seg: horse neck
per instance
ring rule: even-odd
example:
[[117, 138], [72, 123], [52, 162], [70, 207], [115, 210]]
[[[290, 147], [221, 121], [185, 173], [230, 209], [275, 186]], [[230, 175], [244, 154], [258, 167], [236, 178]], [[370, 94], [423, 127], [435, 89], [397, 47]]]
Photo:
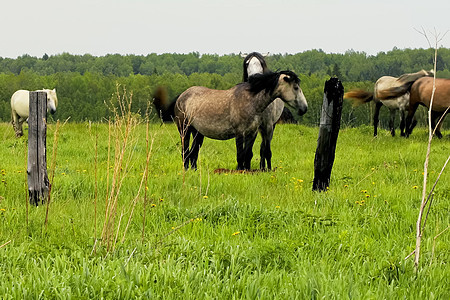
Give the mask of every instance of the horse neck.
[[273, 93], [269, 93], [264, 90], [252, 97], [254, 98], [250, 100], [255, 111], [258, 114], [262, 113], [278, 96], [277, 96], [274, 91]]

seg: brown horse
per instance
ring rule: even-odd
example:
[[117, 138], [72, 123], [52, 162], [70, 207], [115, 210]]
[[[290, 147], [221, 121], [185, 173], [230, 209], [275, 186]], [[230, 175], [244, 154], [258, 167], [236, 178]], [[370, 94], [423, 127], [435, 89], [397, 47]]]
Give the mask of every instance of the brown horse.
[[[357, 100], [360, 103], [367, 103], [373, 100], [375, 104], [375, 109], [373, 121], [374, 129], [374, 136], [377, 136], [377, 128], [379, 121], [379, 113], [382, 106], [386, 106], [390, 111], [390, 118], [389, 125], [392, 136], [395, 136], [395, 126], [394, 126], [396, 111], [399, 110], [400, 114], [400, 126], [401, 136], [405, 136], [405, 112], [408, 108], [409, 104], [409, 93], [404, 93], [397, 97], [388, 99], [380, 99], [379, 95], [380, 91], [394, 87], [397, 87], [407, 82], [413, 82], [419, 78], [432, 75], [433, 73], [422, 70], [418, 72], [405, 74], [398, 78], [389, 76], [385, 76], [381, 77], [376, 81], [373, 92], [358, 89], [350, 91], [344, 94], [344, 98]], [[411, 132], [415, 125], [416, 121], [411, 126]]]
[[[195, 86], [188, 89], [179, 96], [175, 106], [175, 119], [182, 142], [182, 156], [185, 169], [191, 168], [196, 169], [199, 149], [202, 145], [204, 136], [214, 139], [223, 140], [236, 138], [236, 142], [238, 169], [250, 169], [250, 165], [253, 154], [252, 149], [264, 110], [277, 98], [281, 98], [283, 102], [290, 106], [301, 114], [305, 113], [307, 109], [307, 103], [300, 86], [300, 81], [297, 75], [290, 71], [270, 72], [263, 74], [256, 74], [250, 77], [248, 82], [241, 83], [227, 90], [215, 90], [204, 87]], [[194, 136], [190, 150], [189, 145], [190, 135]]]
[[[406, 137], [411, 133], [410, 126], [412, 119], [419, 105], [422, 105], [430, 108], [432, 94], [433, 88], [434, 78], [430, 77], [423, 77], [412, 82], [410, 81], [403, 81], [403, 84], [400, 86], [381, 91], [378, 96], [381, 100], [386, 99], [394, 98], [409, 92], [410, 94], [410, 101], [408, 113], [406, 120]], [[434, 95], [431, 110], [431, 124], [438, 138], [443, 138], [440, 129], [444, 116], [448, 113], [450, 105], [450, 79], [435, 78], [435, 85], [436, 89]], [[442, 117], [441, 123], [437, 124], [437, 122]], [[401, 77], [398, 82], [402, 82]]]

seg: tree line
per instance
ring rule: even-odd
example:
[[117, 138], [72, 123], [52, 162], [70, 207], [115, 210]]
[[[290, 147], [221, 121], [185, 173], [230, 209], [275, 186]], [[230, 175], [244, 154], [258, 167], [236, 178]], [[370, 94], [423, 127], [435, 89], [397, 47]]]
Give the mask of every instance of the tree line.
[[[226, 89], [242, 81], [242, 68], [243, 58], [238, 54], [223, 55], [201, 54], [195, 52], [187, 54], [111, 55], [96, 57], [88, 54], [82, 55], [74, 55], [67, 53], [51, 56], [45, 55], [40, 58], [24, 55], [13, 59], [0, 57], [0, 121], [10, 121], [10, 97], [17, 89], [28, 89], [57, 88], [59, 106], [55, 118], [64, 120], [70, 117], [70, 121], [101, 121], [108, 117], [110, 112], [105, 102], [111, 101], [119, 85], [119, 91], [124, 89], [133, 94], [133, 110], [142, 114], [146, 112], [148, 104], [158, 86], [165, 86], [171, 99], [189, 87], [195, 84], [217, 89]], [[357, 87], [371, 89], [376, 79], [384, 75], [398, 76], [405, 73], [415, 72], [421, 69], [429, 70], [433, 67], [434, 49], [393, 49], [392, 51], [379, 53], [373, 56], [351, 50], [343, 54], [326, 53], [320, 49], [294, 54], [276, 54], [268, 56], [266, 60], [270, 69], [275, 70], [289, 69], [299, 74], [302, 81], [301, 85], [309, 104], [309, 112], [300, 119], [303, 123], [317, 125], [323, 94], [324, 83], [331, 76], [337, 76], [344, 84], [346, 90]], [[343, 115], [344, 125], [354, 126], [371, 123], [371, 105], [366, 105], [354, 108], [347, 102]], [[440, 48], [438, 52], [437, 64], [438, 76], [450, 78], [450, 49]]]

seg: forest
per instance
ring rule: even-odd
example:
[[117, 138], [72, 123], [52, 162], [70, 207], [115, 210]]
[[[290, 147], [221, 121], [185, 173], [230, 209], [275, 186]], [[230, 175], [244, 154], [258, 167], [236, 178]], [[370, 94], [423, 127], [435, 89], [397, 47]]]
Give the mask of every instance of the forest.
[[[35, 90], [45, 88], [56, 88], [59, 102], [58, 110], [53, 118], [72, 122], [93, 121], [102, 121], [109, 117], [110, 109], [107, 105], [116, 91], [132, 93], [133, 111], [144, 115], [157, 87], [165, 86], [171, 99], [189, 87], [195, 84], [217, 89], [226, 89], [242, 81], [242, 67], [243, 59], [240, 54], [219, 55], [194, 52], [187, 54], [165, 53], [167, 54], [129, 55], [111, 54], [99, 57], [88, 54], [76, 55], [65, 53], [50, 56], [45, 53], [41, 58], [25, 55], [13, 59], [0, 57], [0, 121], [10, 122], [10, 97], [18, 89]], [[378, 78], [385, 75], [398, 76], [405, 73], [415, 72], [421, 69], [429, 70], [433, 67], [434, 49], [396, 49], [372, 55], [352, 50], [342, 54], [326, 53], [320, 49], [294, 54], [271, 54], [265, 58], [269, 67], [273, 71], [289, 69], [297, 73], [302, 81], [301, 86], [309, 104], [309, 112], [300, 119], [303, 124], [315, 126], [318, 122], [325, 81], [332, 76], [338, 77], [343, 83], [346, 90], [357, 87], [371, 89]], [[371, 123], [371, 106], [352, 107], [347, 101], [343, 113], [343, 126], [355, 126]], [[439, 48], [437, 58], [437, 77], [450, 78], [450, 48]]]

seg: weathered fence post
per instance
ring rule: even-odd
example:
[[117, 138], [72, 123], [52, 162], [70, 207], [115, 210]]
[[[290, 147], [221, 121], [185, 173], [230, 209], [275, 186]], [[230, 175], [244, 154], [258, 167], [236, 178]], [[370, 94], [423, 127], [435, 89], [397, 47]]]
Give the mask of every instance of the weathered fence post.
[[42, 204], [48, 197], [49, 185], [49, 181], [47, 173], [46, 152], [46, 124], [47, 102], [47, 96], [45, 92], [30, 92], [29, 107], [28, 130], [28, 164], [27, 168], [28, 182], [28, 187], [30, 203], [38, 206], [40, 201]]
[[334, 162], [336, 145], [339, 132], [343, 102], [344, 87], [338, 78], [333, 77], [325, 83], [323, 104], [321, 112], [320, 125], [317, 148], [316, 150], [314, 164], [314, 172], [313, 191], [326, 191], [329, 185], [332, 168]]

